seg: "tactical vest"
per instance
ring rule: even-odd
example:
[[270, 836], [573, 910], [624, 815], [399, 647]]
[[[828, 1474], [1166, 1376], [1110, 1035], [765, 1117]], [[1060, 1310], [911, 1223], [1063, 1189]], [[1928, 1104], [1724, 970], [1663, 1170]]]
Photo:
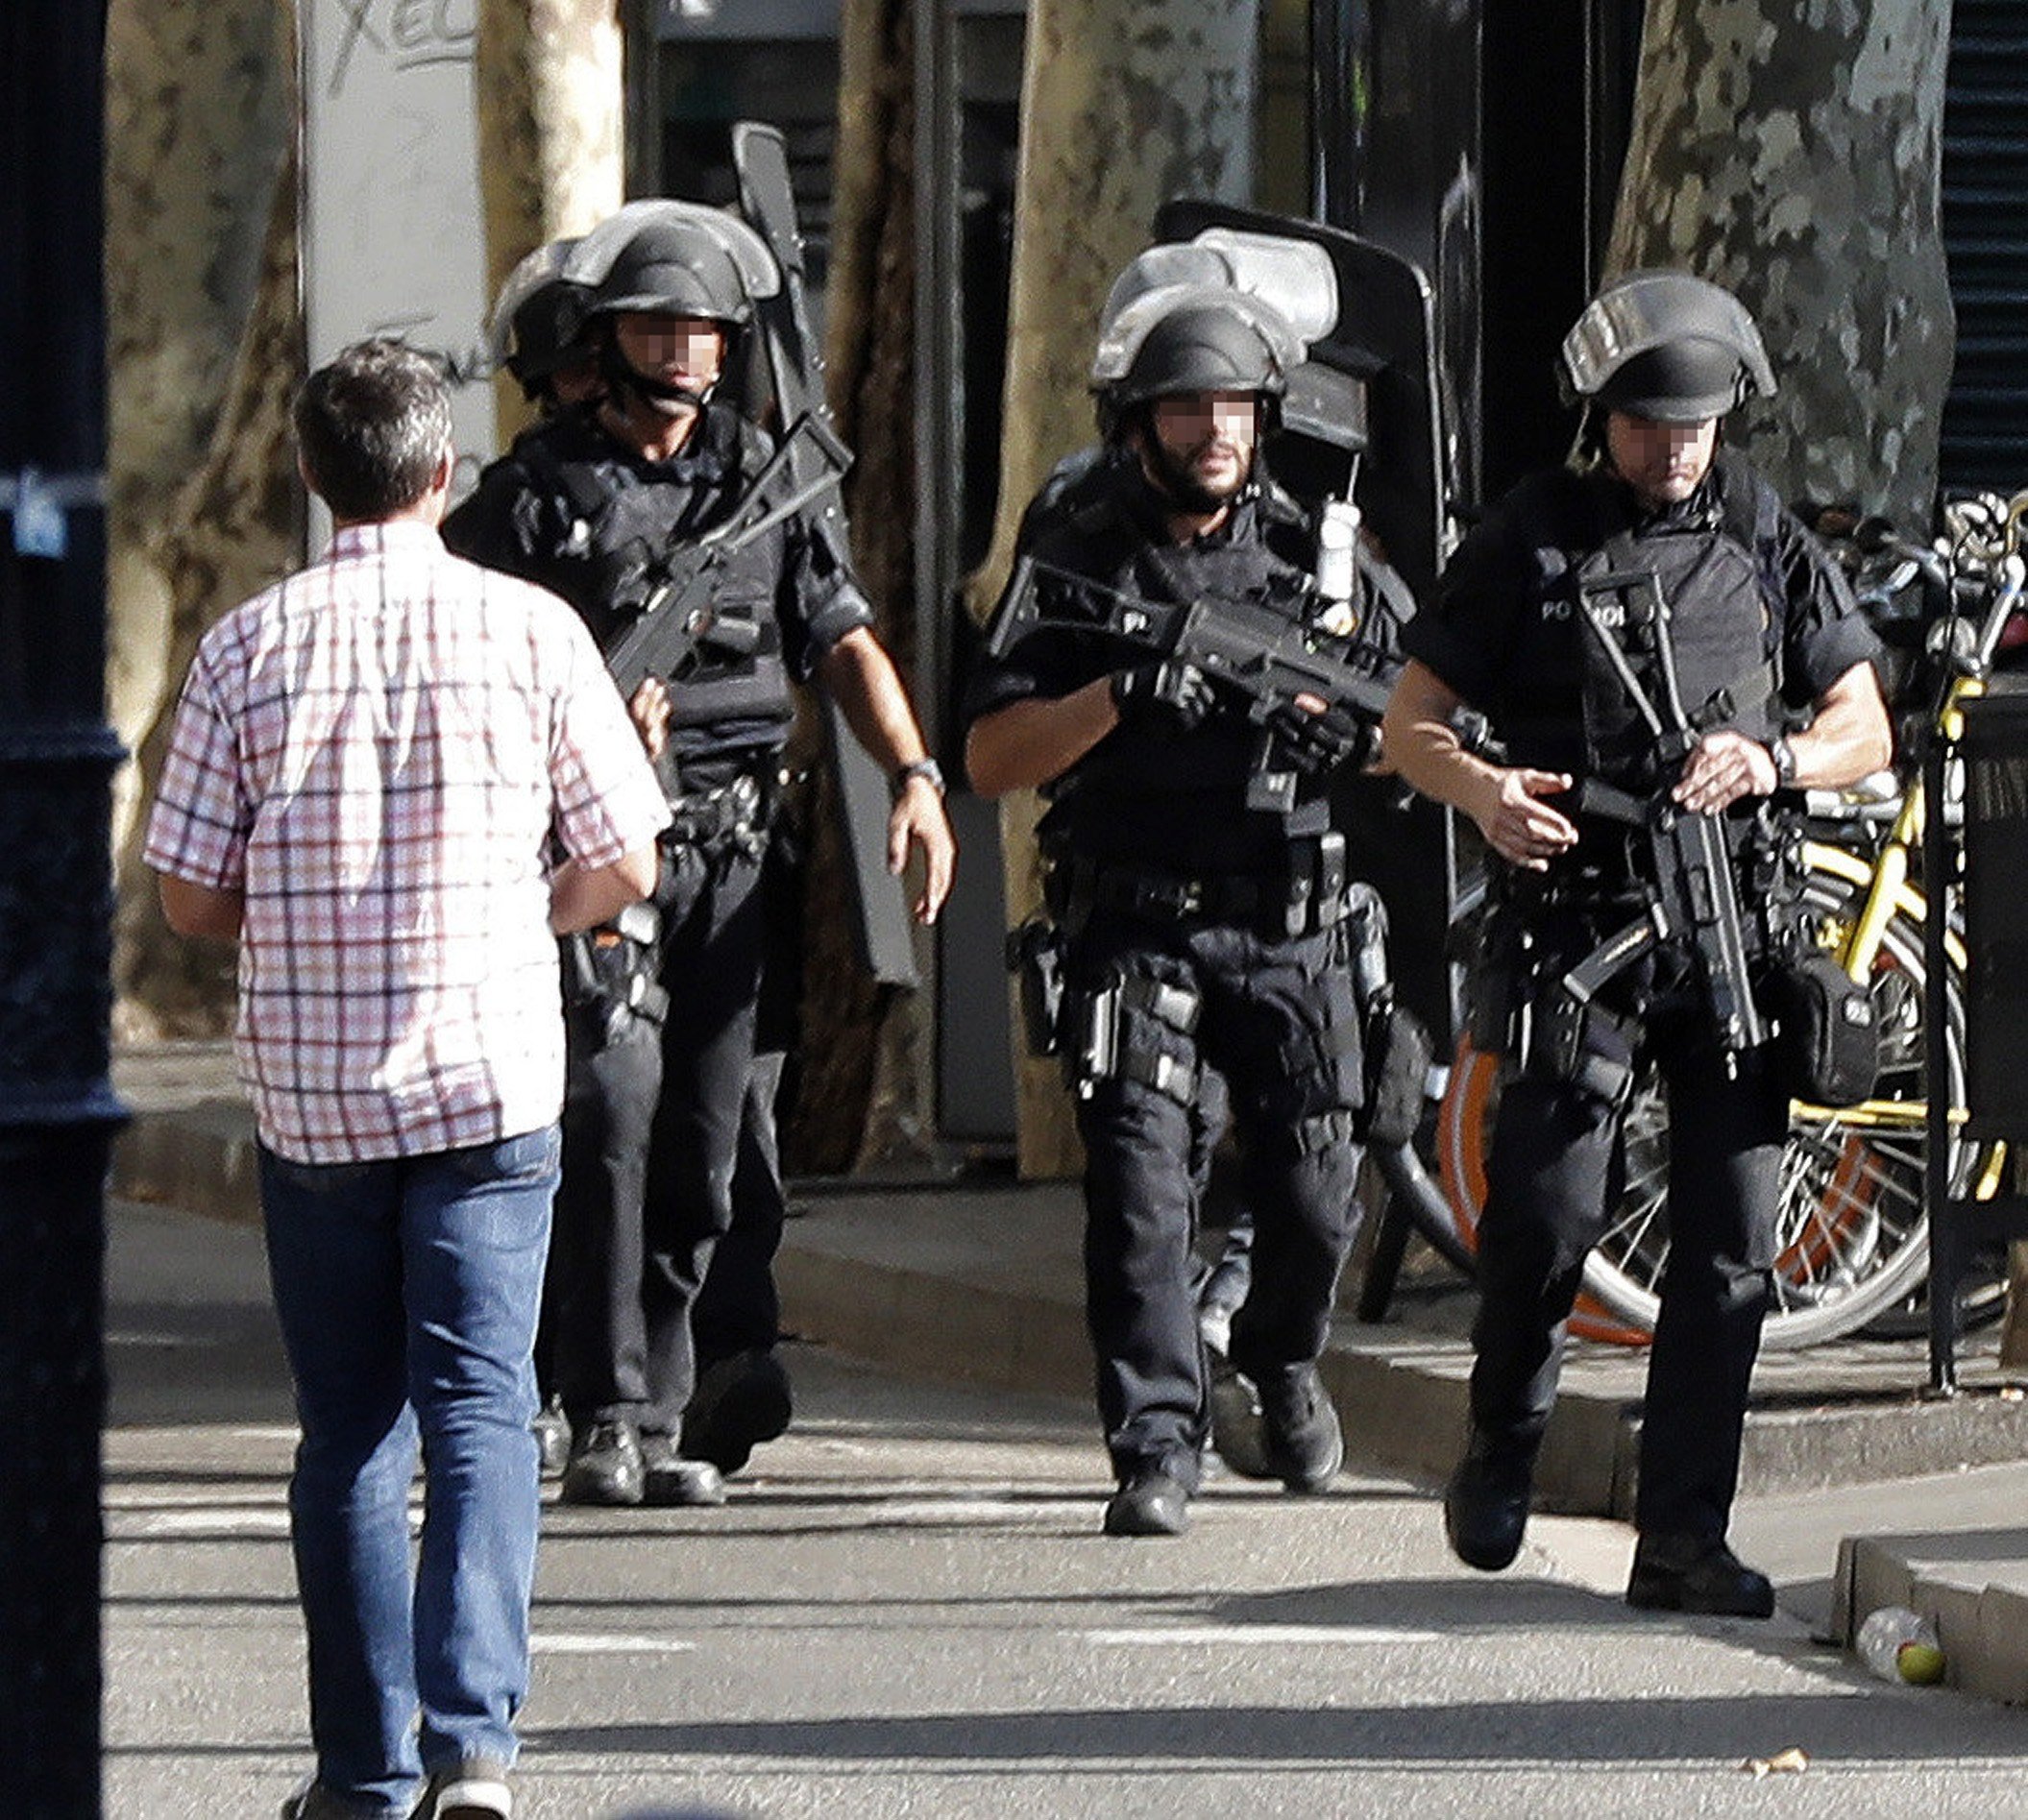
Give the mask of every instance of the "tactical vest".
[[[653, 465], [557, 452], [545, 438], [531, 438], [519, 456], [553, 512], [553, 545], [545, 561], [545, 582], [576, 605], [602, 649], [630, 628], [660, 582], [662, 562], [672, 550], [688, 546], [729, 515], [765, 464], [768, 450], [758, 432], [725, 413], [708, 412], [694, 433], [702, 446], [673, 462]], [[713, 610], [722, 621], [746, 621], [758, 629], [752, 654], [733, 655], [707, 643], [681, 673], [672, 678], [672, 725], [679, 730], [725, 723], [792, 720], [794, 700], [775, 601], [789, 549], [785, 528], [777, 527], [725, 560], [710, 587]]]
[[[1105, 740], [1048, 789], [1054, 804], [1042, 827], [1043, 837], [1093, 855], [1116, 855], [1121, 846], [1167, 852], [1183, 867], [1265, 865], [1289, 837], [1323, 833], [1330, 820], [1322, 785], [1307, 783], [1293, 813], [1280, 817], [1241, 807], [1257, 755], [1259, 731], [1234, 713], [1218, 713], [1189, 732], [1168, 736], [1126, 728]], [[1258, 528], [1186, 546], [1157, 543], [1112, 491], [1116, 482], [1098, 485], [1099, 498], [1068, 501], [1066, 518], [1037, 539], [1038, 556], [1123, 593], [1164, 603], [1211, 596], [1284, 605], [1291, 619], [1299, 614], [1306, 573], [1278, 552], [1301, 527], [1300, 512], [1258, 497], [1248, 509], [1260, 515]], [[1087, 668], [1095, 676], [1136, 660], [1120, 641], [1079, 626], [1086, 614], [1073, 585], [1046, 586], [1041, 611], [1063, 637], [1092, 639]]]
[[[1771, 489], [1742, 464], [1728, 462], [1692, 510], [1633, 526], [1625, 518], [1616, 489], [1597, 477], [1569, 476], [1569, 490], [1550, 508], [1559, 522], [1524, 527], [1536, 551], [1524, 611], [1534, 617], [1517, 652], [1515, 685], [1520, 710], [1500, 718], [1510, 762], [1593, 777], [1640, 795], [1657, 788], [1660, 759], [1657, 742], [1578, 604], [1586, 584], [1610, 570], [1651, 571], [1668, 605], [1680, 703], [1702, 730], [1724, 725], [1763, 742], [1778, 732], [1783, 618], [1787, 608], [1775, 542], [1780, 507]], [[1619, 645], [1653, 704], [1667, 716], [1652, 628], [1623, 627]], [[1593, 596], [1610, 619], [1617, 608], [1616, 596]], [[1563, 552], [1588, 551], [1575, 562]]]

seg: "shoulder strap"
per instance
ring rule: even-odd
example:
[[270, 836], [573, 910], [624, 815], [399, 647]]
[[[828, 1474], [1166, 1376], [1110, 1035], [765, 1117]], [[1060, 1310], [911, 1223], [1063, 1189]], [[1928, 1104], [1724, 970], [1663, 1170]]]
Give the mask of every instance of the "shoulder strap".
[[1381, 617], [1388, 622], [1388, 636], [1381, 643], [1393, 655], [1399, 633], [1418, 612], [1418, 604], [1412, 592], [1399, 572], [1388, 563], [1370, 553], [1362, 544], [1355, 544], [1355, 559], [1357, 571], [1371, 586], [1380, 605]]
[[1778, 659], [1781, 623], [1787, 612], [1787, 594], [1781, 560], [1780, 538], [1783, 505], [1773, 487], [1744, 458], [1721, 449], [1716, 468], [1723, 527], [1751, 556], [1770, 621], [1771, 647]]

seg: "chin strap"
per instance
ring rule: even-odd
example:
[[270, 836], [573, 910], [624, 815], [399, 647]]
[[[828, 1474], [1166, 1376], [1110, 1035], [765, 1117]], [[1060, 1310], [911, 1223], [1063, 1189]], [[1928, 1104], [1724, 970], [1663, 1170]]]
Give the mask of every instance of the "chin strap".
[[701, 412], [716, 385], [699, 392], [652, 377], [632, 367], [612, 337], [608, 335], [600, 348], [599, 370], [610, 391], [616, 395], [630, 391], [650, 403], [670, 403]]

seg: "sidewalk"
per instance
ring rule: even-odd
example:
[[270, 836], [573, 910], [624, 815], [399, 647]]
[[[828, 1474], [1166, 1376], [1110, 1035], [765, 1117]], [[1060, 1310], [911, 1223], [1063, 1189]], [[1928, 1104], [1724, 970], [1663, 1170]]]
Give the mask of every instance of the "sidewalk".
[[[1943, 1403], [1924, 1398], [1928, 1366], [1922, 1343], [1849, 1342], [1762, 1357], [1747, 1436], [1738, 1529], [1744, 1552], [1777, 1572], [1785, 1604], [1844, 1641], [1875, 1605], [1907, 1603], [1939, 1620], [1954, 1685], [1988, 1697], [2028, 1704], [2028, 1399], [1999, 1372], [1991, 1334], [1971, 1335], [1961, 1349], [1959, 1395]], [[778, 1269], [788, 1325], [807, 1337], [893, 1368], [1003, 1389], [1089, 1395], [1090, 1366], [1082, 1315], [1080, 1204], [1075, 1184], [1007, 1185], [962, 1182], [888, 1187], [855, 1182], [802, 1183]], [[1324, 1369], [1355, 1453], [1436, 1480], [1450, 1469], [1463, 1427], [1471, 1292], [1445, 1273], [1407, 1276], [1386, 1323], [1371, 1327], [1341, 1317]], [[252, 1125], [223, 1043], [123, 1051], [111, 1072], [134, 1118], [115, 1147], [111, 1194], [247, 1223], [257, 1219]], [[1575, 1345], [1538, 1474], [1538, 1508], [1572, 1517], [1630, 1518], [1644, 1355], [1613, 1347]]]

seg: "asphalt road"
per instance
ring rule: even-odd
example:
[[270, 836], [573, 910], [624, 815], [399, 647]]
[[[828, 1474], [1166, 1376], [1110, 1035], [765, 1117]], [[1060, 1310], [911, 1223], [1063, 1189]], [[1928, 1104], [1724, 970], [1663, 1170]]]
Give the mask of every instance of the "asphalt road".
[[[1520, 1566], [1493, 1580], [1458, 1569], [1443, 1549], [1430, 1488], [1356, 1470], [1313, 1501], [1223, 1481], [1198, 1500], [1192, 1532], [1177, 1541], [1114, 1541], [1096, 1533], [1105, 1474], [1092, 1419], [1079, 1403], [920, 1385], [796, 1346], [797, 1428], [736, 1481], [733, 1502], [713, 1513], [549, 1511], [539, 1572], [535, 1665], [519, 1782], [523, 1820], [588, 1820], [682, 1811], [792, 1817], [1504, 1815], [2028, 1815], [2028, 1713], [1869, 1681], [1786, 1614], [1768, 1624], [1656, 1619], [1618, 1602], [1629, 1539], [1616, 1525], [1538, 1518]], [[300, 1642], [282, 1499], [293, 1433], [256, 1233], [197, 1219], [116, 1205], [110, 1270], [113, 1421], [107, 1441], [107, 1812], [141, 1820], [270, 1816], [307, 1766]], [[1808, 1766], [1758, 1775], [1746, 1765], [1793, 1749]]]

